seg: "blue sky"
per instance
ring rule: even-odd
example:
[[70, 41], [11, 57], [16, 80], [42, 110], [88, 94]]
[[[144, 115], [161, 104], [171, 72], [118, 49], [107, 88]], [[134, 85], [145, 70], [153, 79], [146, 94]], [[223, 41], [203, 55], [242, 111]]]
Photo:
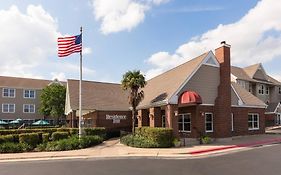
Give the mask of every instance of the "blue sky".
[[0, 58], [3, 63], [0, 67], [1, 75], [32, 77], [50, 79], [57, 77], [62, 80], [69, 78], [79, 79], [79, 55], [77, 54], [61, 59], [57, 58], [56, 41], [57, 37], [63, 35], [74, 35], [79, 34], [79, 28], [83, 25], [83, 46], [85, 50], [83, 55], [84, 67], [84, 80], [120, 82], [122, 76], [127, 70], [139, 69], [149, 78], [169, 69], [209, 50], [213, 50], [219, 46], [220, 41], [225, 40], [232, 45], [232, 65], [243, 66], [262, 62], [267, 72], [281, 81], [281, 20], [278, 15], [281, 9], [281, 3], [275, 0], [237, 0], [233, 1], [221, 0], [214, 1], [210, 0], [127, 0], [50, 0], [46, 1], [34, 0], [25, 1], [17, 0], [8, 0], [1, 3], [0, 10], [0, 31], [5, 37], [0, 38]]

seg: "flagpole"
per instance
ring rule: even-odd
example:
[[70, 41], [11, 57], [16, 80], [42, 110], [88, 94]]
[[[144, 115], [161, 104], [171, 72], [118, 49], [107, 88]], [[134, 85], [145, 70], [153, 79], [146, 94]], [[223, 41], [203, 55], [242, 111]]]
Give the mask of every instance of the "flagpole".
[[[80, 73], [79, 88], [79, 139], [81, 138], [82, 134], [82, 50], [81, 48], [80, 55]], [[82, 26], [80, 27], [81, 37], [81, 44], [82, 42]]]

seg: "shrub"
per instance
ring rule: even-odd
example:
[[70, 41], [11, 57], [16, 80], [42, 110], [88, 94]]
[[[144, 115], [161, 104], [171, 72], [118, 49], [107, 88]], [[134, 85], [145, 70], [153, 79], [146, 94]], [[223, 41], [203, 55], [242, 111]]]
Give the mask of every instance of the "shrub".
[[42, 143], [46, 143], [49, 142], [50, 136], [50, 134], [48, 133], [43, 133], [42, 136]]
[[173, 144], [173, 130], [168, 128], [160, 128], [140, 127], [141, 128], [136, 128], [136, 135], [143, 137], [151, 142], [152, 142], [159, 146], [160, 147], [171, 147]]
[[52, 141], [55, 141], [68, 138], [69, 134], [68, 132], [56, 132], [52, 133], [52, 137], [51, 135]]
[[106, 131], [104, 127], [96, 127], [94, 128], [84, 128], [85, 135], [97, 135], [103, 137], [104, 139], [106, 135]]
[[38, 133], [28, 133], [24, 134], [20, 134], [19, 137], [19, 143], [25, 143], [29, 145], [33, 148], [36, 147], [36, 146], [39, 142], [39, 137]]
[[14, 136], [12, 135], [3, 135], [5, 136], [0, 136], [0, 144], [10, 142], [14, 142]]
[[85, 148], [99, 144], [103, 142], [103, 138], [99, 136], [95, 135], [97, 136], [85, 136], [81, 138], [80, 143], [80, 148]]
[[70, 135], [77, 135], [78, 133], [78, 128], [69, 128], [69, 131]]
[[131, 135], [127, 135], [121, 138], [120, 141], [122, 143], [129, 146], [143, 148], [154, 148], [161, 147], [157, 143], [150, 140], [142, 136], [138, 135], [133, 136], [133, 135], [129, 134]]
[[204, 144], [210, 144], [211, 142], [211, 138], [208, 136], [202, 136], [201, 139], [201, 143]]
[[42, 144], [38, 146], [38, 150], [54, 151], [59, 151], [72, 150], [77, 149], [84, 148], [96, 145], [102, 143], [103, 139], [99, 136], [85, 136], [80, 139], [77, 137], [71, 137], [67, 139], [60, 140], [51, 142], [48, 142], [46, 145]]
[[30, 151], [32, 149], [31, 146], [25, 143], [17, 143], [8, 142], [0, 144], [0, 153], [16, 153]]

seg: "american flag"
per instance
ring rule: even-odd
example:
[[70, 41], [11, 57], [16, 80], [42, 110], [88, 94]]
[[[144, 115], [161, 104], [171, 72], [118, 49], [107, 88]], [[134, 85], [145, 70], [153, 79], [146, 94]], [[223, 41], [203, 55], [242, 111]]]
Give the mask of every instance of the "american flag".
[[79, 35], [67, 37], [59, 37], [58, 40], [58, 55], [59, 57], [63, 57], [68, 56], [73, 53], [80, 52], [82, 51], [82, 34]]

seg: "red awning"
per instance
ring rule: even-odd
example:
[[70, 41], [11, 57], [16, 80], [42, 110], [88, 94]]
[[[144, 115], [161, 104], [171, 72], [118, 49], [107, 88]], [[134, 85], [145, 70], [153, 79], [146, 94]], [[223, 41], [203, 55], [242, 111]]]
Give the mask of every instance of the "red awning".
[[180, 104], [202, 104], [202, 100], [200, 96], [200, 95], [193, 91], [187, 91], [183, 92], [180, 96], [178, 101], [179, 103]]

